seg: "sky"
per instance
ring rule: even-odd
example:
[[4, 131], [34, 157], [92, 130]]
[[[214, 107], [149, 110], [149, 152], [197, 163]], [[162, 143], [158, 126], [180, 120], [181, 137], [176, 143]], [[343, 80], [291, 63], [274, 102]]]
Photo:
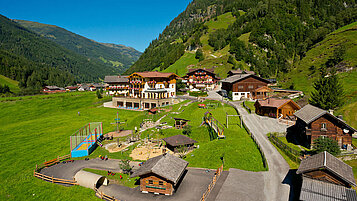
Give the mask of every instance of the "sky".
[[59, 1], [55, 0], [0, 0], [0, 14], [12, 19], [19, 19], [32, 21], [59, 26], [72, 32], [94, 40], [99, 42], [121, 44], [132, 47], [143, 52], [152, 40], [158, 37], [159, 35], [170, 22], [183, 11], [184, 11], [191, 0], [104, 0], [63, 0]]

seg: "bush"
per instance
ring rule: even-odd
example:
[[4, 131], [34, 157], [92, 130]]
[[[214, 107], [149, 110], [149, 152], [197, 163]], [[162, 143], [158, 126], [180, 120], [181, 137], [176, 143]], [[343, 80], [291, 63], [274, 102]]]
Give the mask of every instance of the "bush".
[[321, 152], [326, 151], [335, 156], [340, 154], [340, 148], [337, 142], [333, 139], [329, 138], [325, 138], [320, 136], [320, 137], [314, 140], [314, 144], [313, 147], [315, 152], [316, 150], [316, 153], [320, 153]]
[[187, 125], [183, 127], [183, 129], [182, 133], [185, 135], [190, 136], [190, 135], [192, 131], [192, 126], [191, 125]]

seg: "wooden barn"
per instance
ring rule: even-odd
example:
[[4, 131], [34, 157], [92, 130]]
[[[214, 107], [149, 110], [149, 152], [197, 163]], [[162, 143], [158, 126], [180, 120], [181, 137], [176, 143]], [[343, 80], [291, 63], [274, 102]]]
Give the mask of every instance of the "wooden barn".
[[179, 118], [174, 118], [175, 122], [174, 127], [177, 129], [181, 129], [185, 126], [189, 124], [188, 123], [190, 120]]
[[288, 119], [292, 120], [296, 111], [300, 109], [300, 106], [292, 100], [291, 99], [287, 99], [267, 98], [269, 99], [261, 100], [257, 100], [254, 105], [255, 106], [255, 110], [258, 115], [267, 116], [275, 118], [281, 118]]
[[167, 137], [169, 138], [165, 138], [162, 140], [166, 142], [166, 146], [167, 148], [175, 153], [176, 153], [180, 150], [178, 149], [183, 146], [186, 147], [186, 151], [192, 150], [194, 147], [194, 143], [196, 143], [198, 142], [184, 135], [174, 135], [176, 136]]
[[142, 166], [131, 175], [131, 177], [140, 177], [140, 191], [144, 193], [151, 192], [155, 194], [159, 194], [172, 195], [176, 189], [179, 182], [183, 177], [187, 166], [188, 166], [188, 162], [184, 160], [174, 156], [167, 153], [153, 158], [148, 159]]
[[352, 169], [352, 167], [325, 151], [307, 158], [302, 161], [297, 171], [302, 177], [302, 184], [300, 196], [299, 200], [309, 201], [330, 200], [344, 200], [348, 201], [357, 200], [356, 191], [350, 188], [356, 185]]
[[341, 147], [344, 148], [352, 149], [352, 134], [357, 131], [341, 119], [331, 114], [327, 111], [321, 109], [317, 107], [311, 105], [307, 105], [301, 109], [294, 114], [297, 118], [296, 124], [293, 129], [295, 134], [300, 139], [303, 144], [312, 145], [314, 140], [321, 136], [324, 137], [328, 137], [336, 140]]
[[[258, 76], [251, 74], [235, 74], [237, 75], [230, 76], [223, 80], [221, 80], [222, 85], [221, 89], [232, 92], [232, 100], [251, 99], [255, 99], [254, 95], [258, 93], [254, 93], [257, 89], [266, 86], [270, 83], [269, 81]], [[264, 94], [260, 94], [259, 98], [266, 98], [266, 93]]]

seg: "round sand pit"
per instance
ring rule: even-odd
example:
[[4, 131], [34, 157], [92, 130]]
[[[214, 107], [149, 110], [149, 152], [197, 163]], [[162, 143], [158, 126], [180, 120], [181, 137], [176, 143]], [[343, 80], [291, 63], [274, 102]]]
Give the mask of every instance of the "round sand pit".
[[[161, 147], [154, 147], [148, 148], [150, 147], [143, 145], [145, 146], [138, 147], [133, 150], [130, 155], [130, 158], [131, 156], [133, 160], [147, 160], [148, 158], [152, 158], [163, 154], [164, 153], [163, 150], [165, 148]], [[168, 152], [172, 154], [172, 152], [166, 149], [166, 152]]]
[[118, 152], [123, 150], [132, 145], [133, 145], [133, 143], [125, 144], [123, 144], [119, 147], [118, 147], [116, 142], [115, 142], [113, 143], [112, 143], [105, 145], [105, 148], [111, 153]]
[[127, 136], [132, 134], [134, 132], [131, 130], [123, 130], [119, 132], [113, 131], [115, 132], [110, 132], [104, 135], [104, 137], [122, 137]]

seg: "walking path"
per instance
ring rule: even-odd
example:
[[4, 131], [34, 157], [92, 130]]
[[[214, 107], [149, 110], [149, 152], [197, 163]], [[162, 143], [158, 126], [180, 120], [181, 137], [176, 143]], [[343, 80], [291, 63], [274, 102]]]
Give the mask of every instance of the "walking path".
[[245, 124], [254, 136], [262, 151], [263, 151], [267, 161], [269, 170], [265, 172], [250, 172], [231, 168], [227, 179], [218, 195], [216, 200], [220, 201], [241, 200], [251, 200], [280, 201], [285, 201], [289, 200], [289, 193], [290, 191], [288, 174], [289, 170], [289, 166], [284, 159], [267, 138], [266, 134], [269, 132], [284, 132], [286, 129], [286, 125], [281, 124], [275, 119], [259, 116], [254, 114], [250, 114], [242, 107], [240, 102], [230, 102], [238, 111], [242, 117]]

